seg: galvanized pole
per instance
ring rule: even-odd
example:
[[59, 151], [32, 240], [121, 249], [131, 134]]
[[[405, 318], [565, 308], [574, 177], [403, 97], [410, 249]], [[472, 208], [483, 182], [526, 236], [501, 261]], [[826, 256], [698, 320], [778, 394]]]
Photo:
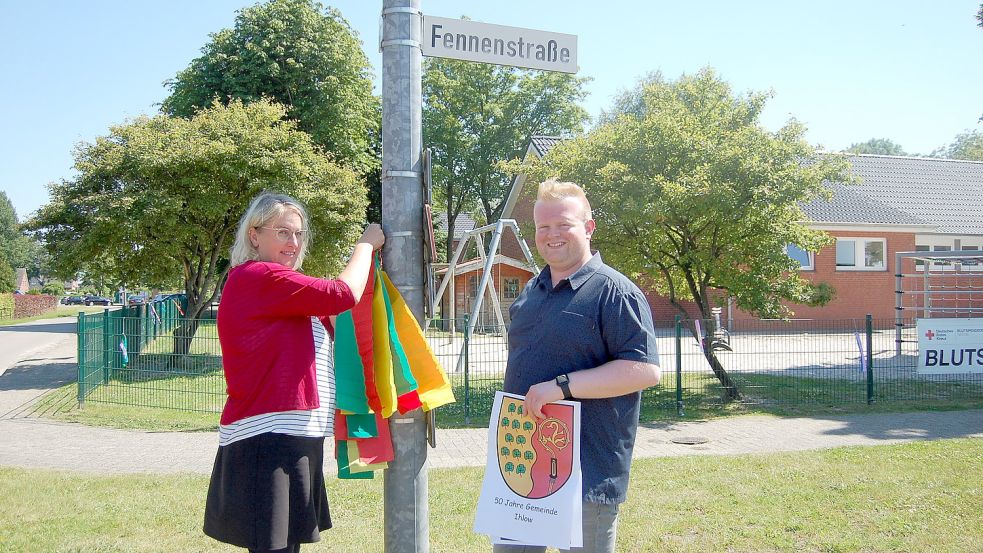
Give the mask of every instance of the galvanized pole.
[[[384, 267], [419, 322], [423, 321], [424, 300], [423, 212], [424, 194], [422, 180], [422, 14], [419, 0], [383, 0], [381, 37], [382, 61], [382, 215], [386, 241], [383, 251]], [[396, 414], [389, 420], [396, 457], [385, 471], [384, 493], [385, 549], [386, 553], [429, 552], [428, 499], [428, 474], [425, 419], [421, 409], [403, 415]]]

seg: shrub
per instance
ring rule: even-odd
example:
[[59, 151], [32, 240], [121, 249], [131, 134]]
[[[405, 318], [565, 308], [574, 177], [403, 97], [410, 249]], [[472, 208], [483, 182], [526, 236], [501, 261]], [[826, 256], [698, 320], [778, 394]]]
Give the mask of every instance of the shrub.
[[65, 289], [63, 284], [59, 282], [51, 282], [44, 285], [41, 290], [42, 293], [45, 294], [59, 297], [65, 295]]
[[9, 293], [0, 293], [0, 320], [5, 320], [13, 318], [15, 307], [14, 295]]

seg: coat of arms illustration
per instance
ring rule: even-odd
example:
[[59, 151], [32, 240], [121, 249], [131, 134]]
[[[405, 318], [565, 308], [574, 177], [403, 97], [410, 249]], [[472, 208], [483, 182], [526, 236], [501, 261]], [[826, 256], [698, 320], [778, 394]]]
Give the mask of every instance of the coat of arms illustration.
[[497, 441], [497, 455], [502, 476], [509, 488], [518, 495], [531, 499], [540, 499], [551, 495], [566, 483], [570, 477], [573, 465], [573, 440], [580, 438], [573, 435], [573, 407], [565, 405], [551, 404], [544, 406], [543, 411], [546, 418], [538, 420], [526, 414], [522, 400], [506, 396], [502, 401], [498, 424]]

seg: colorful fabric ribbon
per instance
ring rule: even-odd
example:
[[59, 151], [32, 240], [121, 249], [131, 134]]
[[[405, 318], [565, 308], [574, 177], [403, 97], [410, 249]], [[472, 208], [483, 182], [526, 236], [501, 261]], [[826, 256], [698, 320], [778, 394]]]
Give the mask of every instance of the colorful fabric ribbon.
[[420, 407], [427, 411], [455, 401], [451, 384], [428, 344], [422, 330], [397, 289], [380, 266], [376, 256], [368, 279], [372, 284], [354, 308], [338, 316], [335, 323], [335, 361], [337, 412], [335, 419], [335, 451], [339, 478], [372, 478], [375, 470], [387, 467], [394, 457], [388, 419], [396, 410], [404, 414]]

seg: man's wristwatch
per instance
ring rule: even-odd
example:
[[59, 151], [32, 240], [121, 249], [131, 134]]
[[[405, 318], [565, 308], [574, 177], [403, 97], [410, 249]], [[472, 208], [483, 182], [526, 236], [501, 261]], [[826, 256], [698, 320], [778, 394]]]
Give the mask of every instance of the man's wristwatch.
[[569, 376], [566, 374], [562, 374], [556, 377], [555, 381], [563, 393], [564, 399], [569, 400], [574, 399], [570, 389], [569, 384]]

